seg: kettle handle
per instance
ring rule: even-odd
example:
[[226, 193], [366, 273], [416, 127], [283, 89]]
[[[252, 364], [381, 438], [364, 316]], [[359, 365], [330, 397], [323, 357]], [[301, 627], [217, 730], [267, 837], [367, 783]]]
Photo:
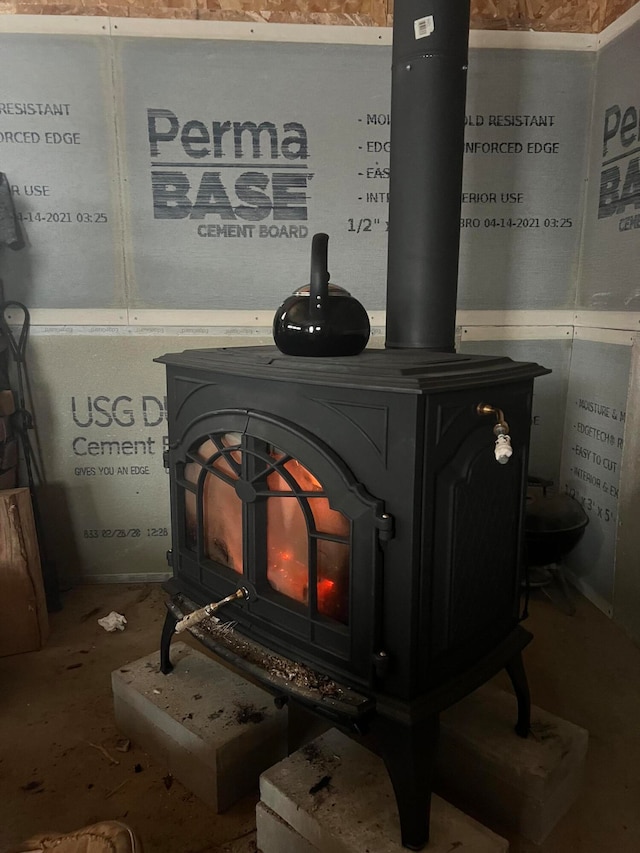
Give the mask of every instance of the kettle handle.
[[310, 297], [315, 300], [327, 298], [328, 294], [328, 284], [330, 277], [328, 271], [328, 246], [329, 236], [325, 233], [317, 233], [313, 235], [312, 242], [310, 279]]

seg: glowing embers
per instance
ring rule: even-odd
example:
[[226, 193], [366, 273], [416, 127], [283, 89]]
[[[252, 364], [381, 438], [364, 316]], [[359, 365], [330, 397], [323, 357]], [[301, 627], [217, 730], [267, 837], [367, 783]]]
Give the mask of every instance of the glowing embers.
[[[318, 480], [299, 462], [273, 450], [274, 459], [278, 460], [278, 468], [267, 476], [267, 484], [271, 493], [267, 500], [267, 580], [274, 589], [302, 603], [309, 604], [321, 614], [347, 624], [349, 596], [349, 542], [350, 528], [348, 519], [340, 513], [331, 509]], [[315, 591], [310, 579], [315, 575]]]
[[[229, 433], [222, 435], [212, 435], [198, 446], [184, 470], [187, 543], [192, 550], [198, 550], [198, 493], [201, 493], [201, 545], [204, 556], [239, 573], [246, 571], [245, 561], [251, 562], [253, 571], [246, 572], [258, 589], [272, 590], [308, 607], [310, 617], [321, 615], [348, 625], [349, 600], [350, 522], [343, 514], [332, 509], [320, 483], [304, 465], [270, 445], [246, 435]], [[243, 530], [252, 532], [257, 542], [243, 542]]]

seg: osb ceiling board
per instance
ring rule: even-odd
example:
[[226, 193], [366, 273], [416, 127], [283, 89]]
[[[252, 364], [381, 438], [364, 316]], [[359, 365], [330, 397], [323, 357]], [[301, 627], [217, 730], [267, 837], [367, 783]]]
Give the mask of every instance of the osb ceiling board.
[[471, 24], [474, 29], [528, 29], [528, 24], [523, 8], [524, 4], [523, 0], [472, 0], [471, 9]]
[[601, 29], [609, 25], [619, 18], [623, 14], [630, 9], [636, 4], [637, 0], [609, 0], [606, 4], [606, 11], [604, 19], [603, 18]]
[[522, 0], [528, 27], [533, 30], [575, 32], [598, 32], [601, 28], [601, 21], [604, 16], [604, 0], [584, 0], [580, 3], [570, 2], [566, 0]]
[[233, 19], [240, 20], [244, 18], [274, 22], [317, 23], [325, 24], [384, 25], [386, 21], [386, 0], [317, 0], [311, 3], [304, 0], [198, 0], [199, 17], [214, 17], [220, 19]]
[[[0, 14], [16, 14], [107, 15], [118, 17], [181, 18], [232, 21], [265, 21], [275, 23], [308, 23], [326, 25], [391, 26], [393, 17], [393, 0], [277, 0], [77, 0], [71, 3], [36, 0], [0, 0]], [[597, 33], [614, 21], [640, 0], [471, 0], [471, 27], [478, 29]]]
[[257, 21], [277, 23], [308, 23], [330, 25], [386, 26], [387, 20], [387, 0], [318, 0], [311, 2], [304, 0], [128, 0], [96, 0], [78, 0], [72, 3], [49, 2], [45, 4], [40, 0], [0, 0], [0, 14], [11, 14], [111, 15], [115, 17], [190, 18], [230, 21]]
[[[471, 27], [477, 29], [527, 29], [528, 25], [524, 8], [524, 0], [471, 0]], [[393, 0], [388, 0], [388, 25], [392, 25], [393, 17]]]
[[[637, 0], [471, 0], [471, 25], [473, 29], [526, 30], [593, 33], [599, 32], [636, 4]], [[388, 24], [392, 24], [393, 14], [393, 0], [388, 0]]]
[[198, 17], [221, 20], [247, 20], [268, 21], [274, 23], [309, 23], [334, 25], [384, 26], [386, 22], [386, 0], [342, 0], [342, 2], [327, 0], [323, 2], [305, 2], [305, 0], [198, 0]]

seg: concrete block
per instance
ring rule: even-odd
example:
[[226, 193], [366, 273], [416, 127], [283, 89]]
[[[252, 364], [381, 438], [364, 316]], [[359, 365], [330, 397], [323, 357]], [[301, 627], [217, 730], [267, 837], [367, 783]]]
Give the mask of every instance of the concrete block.
[[[286, 828], [275, 826], [268, 813], [263, 811], [258, 829], [257, 846], [265, 853], [276, 853], [273, 839], [292, 838], [297, 845], [290, 848], [297, 853], [403, 853], [395, 797], [382, 759], [334, 729], [315, 740], [262, 774], [260, 786], [262, 804], [298, 835], [286, 835]], [[454, 849], [459, 853], [505, 853], [509, 843], [438, 797], [432, 801], [429, 853], [448, 853]], [[290, 851], [286, 845], [277, 849]]]
[[159, 673], [159, 652], [149, 655], [111, 673], [116, 723], [119, 729], [147, 752], [190, 790], [220, 813], [257, 786], [260, 773], [287, 754], [287, 709], [275, 709], [272, 697], [268, 693], [206, 656], [182, 643], [172, 645], [173, 672], [166, 676]]
[[318, 848], [313, 846], [275, 813], [260, 801], [256, 808], [256, 842], [260, 853], [318, 853]]
[[534, 843], [541, 844], [579, 795], [588, 744], [588, 731], [535, 707], [532, 708], [532, 731], [527, 739], [520, 738], [513, 732], [517, 713], [515, 696], [488, 684], [442, 713], [437, 769], [439, 790], [462, 808], [478, 815], [491, 826], [509, 828]]

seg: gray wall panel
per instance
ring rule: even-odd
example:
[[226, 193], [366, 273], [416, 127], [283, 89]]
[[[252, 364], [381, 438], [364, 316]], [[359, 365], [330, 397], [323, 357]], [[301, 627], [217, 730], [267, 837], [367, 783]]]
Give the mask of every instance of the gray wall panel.
[[609, 611], [613, 600], [620, 472], [625, 424], [631, 353], [631, 347], [577, 340], [574, 344], [571, 363], [564, 440], [562, 488], [579, 499], [588, 513], [590, 521], [582, 541], [568, 557], [568, 565], [587, 591], [594, 592], [600, 604], [606, 605]]
[[[129, 306], [136, 308], [274, 309], [288, 292], [308, 277], [310, 234], [325, 229], [331, 236], [330, 254], [333, 279], [348, 286], [372, 310], [384, 308], [385, 294], [390, 47], [384, 46], [260, 43], [243, 41], [3, 34], [0, 38], [0, 63], [10, 84], [3, 95], [14, 113], [0, 113], [0, 167], [18, 189], [16, 200], [30, 244], [21, 253], [4, 252], [1, 260], [10, 295], [34, 307], [63, 308]], [[463, 208], [460, 307], [474, 309], [565, 308], [573, 303], [594, 54], [575, 51], [502, 50], [476, 49], [471, 52]], [[6, 133], [76, 132], [80, 144], [14, 144]], [[236, 150], [232, 123], [271, 122], [276, 151], [271, 152], [269, 130], [263, 129], [255, 158], [248, 130]], [[17, 115], [15, 104], [68, 103], [66, 116]], [[48, 186], [48, 197], [26, 197], [25, 186]], [[302, 147], [284, 138], [305, 135], [309, 156], [296, 158]], [[115, 155], [114, 101], [117, 107], [120, 164]], [[123, 297], [122, 253], [126, 253], [128, 302]], [[123, 195], [123, 231], [119, 224], [118, 195]], [[159, 138], [150, 140], [148, 110]], [[231, 127], [217, 138], [213, 124]], [[109, 61], [114, 50], [115, 89]]]
[[[127, 178], [127, 223], [133, 303], [136, 307], [250, 309], [275, 308], [287, 292], [307, 279], [310, 234], [324, 230], [331, 234], [330, 257], [333, 280], [349, 287], [371, 311], [385, 306], [389, 86], [389, 47], [304, 44], [251, 44], [246, 42], [119, 39], [117, 64], [123, 101], [122, 158]], [[574, 52], [474, 50], [471, 55], [461, 261], [460, 308], [566, 308], [574, 303], [593, 55]], [[272, 209], [274, 178], [285, 184], [293, 176], [304, 185], [284, 215], [300, 219], [279, 219], [282, 213]], [[273, 152], [265, 129], [255, 155], [246, 132], [237, 148], [232, 133], [235, 124], [270, 122], [277, 141]], [[281, 151], [287, 122], [303, 127], [309, 156], [290, 160]], [[238, 182], [246, 181], [255, 191], [249, 207], [238, 198]], [[290, 157], [301, 149], [289, 146]]]
[[640, 420], [640, 338], [636, 337], [636, 341], [632, 349], [632, 361], [624, 445], [621, 466], [619, 498], [619, 522], [616, 552], [616, 567], [613, 606], [613, 618], [626, 629], [636, 642], [640, 645], [640, 525], [637, 521], [640, 517], [640, 430], [638, 426]]
[[109, 41], [108, 37], [11, 34], [0, 34], [0, 72], [3, 81], [0, 108], [0, 170], [7, 175], [28, 245], [18, 252], [4, 250], [0, 256], [0, 276], [5, 280], [6, 296], [24, 302], [31, 308], [98, 308], [124, 305], [121, 230], [119, 222], [119, 180], [116, 163], [115, 130]]
[[45, 495], [45, 518], [51, 522], [49, 533], [61, 574], [72, 579], [133, 573], [147, 574], [167, 571], [164, 553], [169, 546], [168, 524], [169, 520], [168, 479], [162, 465], [162, 442], [167, 429], [164, 414], [164, 370], [151, 359], [163, 352], [165, 344], [176, 343], [170, 339], [79, 336], [34, 336], [31, 345], [30, 365], [47, 480], [51, 484]]
[[638, 280], [638, 269], [640, 265], [640, 106], [638, 96], [638, 81], [640, 77], [640, 22], [600, 51], [598, 56], [597, 83], [592, 130], [589, 184], [585, 216], [585, 229], [579, 303], [584, 308], [640, 311], [640, 284]]
[[[573, 307], [578, 264], [591, 95], [593, 81], [594, 55], [544, 51], [472, 51], [469, 74], [468, 110], [470, 122], [484, 122], [479, 126], [467, 126], [466, 143], [515, 146], [516, 153], [466, 153], [464, 187], [466, 193], [496, 193], [496, 203], [464, 203], [461, 255], [460, 306], [469, 309], [541, 309]], [[509, 121], [542, 124], [518, 127], [498, 126]], [[520, 201], [500, 203], [512, 193]]]

